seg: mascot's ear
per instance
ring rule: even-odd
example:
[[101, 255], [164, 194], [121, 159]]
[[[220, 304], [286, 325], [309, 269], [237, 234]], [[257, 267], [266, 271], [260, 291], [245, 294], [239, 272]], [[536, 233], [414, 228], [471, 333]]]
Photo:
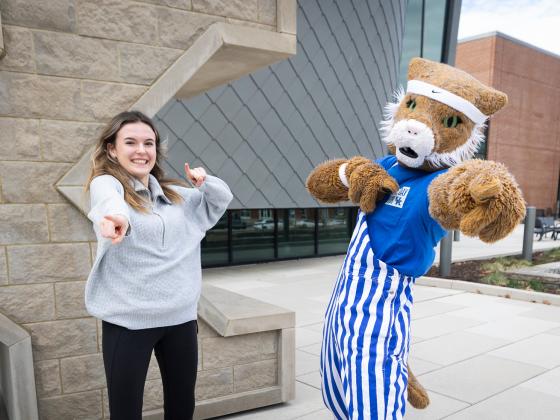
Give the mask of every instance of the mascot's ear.
[[482, 83], [469, 74], [459, 69], [444, 64], [431, 61], [423, 58], [416, 57], [411, 59], [408, 70], [408, 80], [420, 80], [445, 89], [471, 102], [485, 115], [490, 116], [499, 110], [507, 104], [507, 95]]
[[408, 70], [408, 80], [423, 79], [429, 79], [432, 74], [432, 70], [434, 66], [434, 63], [425, 59], [419, 57], [415, 57], [410, 60]]
[[476, 99], [476, 107], [482, 111], [486, 115], [491, 115], [498, 111], [506, 105], [508, 101], [508, 96], [504, 93], [488, 87], [480, 92], [480, 96]]

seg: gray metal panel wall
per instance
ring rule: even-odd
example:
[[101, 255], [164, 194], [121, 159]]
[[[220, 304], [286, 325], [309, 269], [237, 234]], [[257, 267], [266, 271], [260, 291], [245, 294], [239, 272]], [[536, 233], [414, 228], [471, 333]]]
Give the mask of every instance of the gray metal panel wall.
[[353, 156], [358, 154], [373, 158], [381, 156], [386, 152], [379, 135], [379, 122], [382, 118], [383, 107], [391, 95], [397, 83], [406, 1], [374, 0], [299, 0], [298, 5], [298, 55], [186, 101], [171, 100], [155, 117], [163, 138], [168, 138], [166, 172], [173, 177], [183, 177], [183, 164], [186, 160], [193, 166], [202, 166], [228, 183], [235, 197], [229, 208], [300, 208], [321, 206], [305, 190], [305, 180], [314, 166], [328, 159]]

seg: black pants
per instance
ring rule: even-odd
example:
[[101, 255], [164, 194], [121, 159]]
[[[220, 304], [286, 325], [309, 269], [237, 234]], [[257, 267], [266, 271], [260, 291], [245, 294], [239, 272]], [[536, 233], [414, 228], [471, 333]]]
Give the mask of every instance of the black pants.
[[195, 401], [194, 397], [198, 358], [197, 337], [197, 323], [193, 321], [178, 325], [166, 327], [132, 330], [103, 321], [103, 356], [107, 381], [111, 420], [140, 420], [142, 415], [143, 395], [146, 377], [152, 351], [154, 350], [160, 368], [163, 386], [165, 420], [179, 420], [192, 419]]

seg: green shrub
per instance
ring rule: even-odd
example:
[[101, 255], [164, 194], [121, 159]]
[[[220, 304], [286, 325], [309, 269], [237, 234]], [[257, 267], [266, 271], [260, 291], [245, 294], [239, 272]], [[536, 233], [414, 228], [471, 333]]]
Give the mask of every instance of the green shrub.
[[530, 266], [533, 264], [531, 262], [526, 260], [509, 257], [502, 257], [496, 259], [492, 262], [486, 263], [481, 266], [483, 270], [489, 273], [499, 272], [503, 272], [513, 268], [516, 268]]
[[541, 263], [553, 262], [560, 261], [560, 247], [556, 248], [555, 248], [547, 250], [543, 252], [542, 259]]
[[483, 277], [483, 282], [492, 285], [506, 286], [508, 283], [508, 279], [506, 275], [502, 272], [498, 271], [495, 271]]
[[529, 288], [532, 290], [536, 291], [541, 292], [545, 290], [544, 286], [541, 281], [534, 279], [529, 281]]

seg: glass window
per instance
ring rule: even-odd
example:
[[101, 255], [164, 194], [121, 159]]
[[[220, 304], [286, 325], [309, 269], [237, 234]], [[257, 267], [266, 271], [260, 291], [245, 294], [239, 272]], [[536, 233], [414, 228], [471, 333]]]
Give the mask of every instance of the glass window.
[[424, 21], [423, 44], [423, 57], [431, 60], [440, 62], [442, 58], [442, 53], [444, 34], [446, 7], [447, 0], [426, 0], [424, 8]]
[[259, 212], [260, 218], [272, 218], [273, 216], [272, 209], [260, 209]]
[[409, 0], [406, 12], [402, 54], [401, 54], [399, 83], [403, 86], [406, 86], [408, 65], [411, 58], [416, 57], [423, 57], [431, 60], [440, 62], [442, 58], [442, 54], [445, 32], [447, 0]]
[[409, 0], [408, 5], [406, 10], [405, 27], [402, 52], [400, 64], [400, 77], [399, 82], [402, 86], [406, 86], [408, 64], [411, 58], [421, 56], [422, 54], [422, 16], [423, 0]]
[[294, 258], [314, 255], [314, 238], [315, 226], [314, 209], [278, 209], [278, 258]]
[[318, 215], [318, 252], [320, 255], [341, 253], [345, 253], [347, 249], [349, 241], [351, 238], [353, 224], [351, 220], [352, 216], [352, 208], [324, 208], [319, 210]]
[[474, 156], [475, 159], [487, 160], [487, 140], [485, 139], [481, 142]]
[[[206, 235], [202, 242], [201, 249], [202, 267], [268, 261], [279, 259], [308, 257], [317, 255], [314, 250], [318, 249], [318, 255], [345, 254], [352, 233], [357, 213], [357, 208], [257, 209], [229, 210]], [[316, 223], [318, 235], [316, 236]]]
[[228, 226], [227, 211], [220, 219], [218, 222], [211, 230], [207, 231], [205, 238], [201, 241], [201, 258], [202, 266], [207, 267], [217, 265], [223, 265], [228, 263]]
[[261, 217], [261, 212], [258, 210], [252, 210], [247, 217], [247, 212], [243, 213], [238, 210], [231, 210], [232, 224], [232, 253], [233, 263], [266, 261], [274, 258], [274, 217]]
[[488, 142], [490, 126], [490, 122], [488, 121], [485, 128], [484, 129], [484, 140], [479, 146], [474, 156], [474, 158], [485, 160], [487, 159], [488, 145], [487, 141]]

